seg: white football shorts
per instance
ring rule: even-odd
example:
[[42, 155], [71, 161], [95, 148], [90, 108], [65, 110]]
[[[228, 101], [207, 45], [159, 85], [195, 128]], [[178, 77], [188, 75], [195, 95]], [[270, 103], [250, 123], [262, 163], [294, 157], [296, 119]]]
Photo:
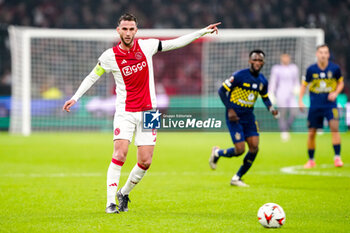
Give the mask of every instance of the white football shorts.
[[148, 145], [155, 145], [157, 133], [156, 129], [143, 129], [143, 112], [130, 112], [122, 111], [118, 110], [114, 116], [114, 120], [113, 124], [114, 128], [114, 135], [113, 140], [120, 139], [127, 139], [131, 144], [134, 133], [135, 133], [135, 140], [134, 144], [137, 146]]

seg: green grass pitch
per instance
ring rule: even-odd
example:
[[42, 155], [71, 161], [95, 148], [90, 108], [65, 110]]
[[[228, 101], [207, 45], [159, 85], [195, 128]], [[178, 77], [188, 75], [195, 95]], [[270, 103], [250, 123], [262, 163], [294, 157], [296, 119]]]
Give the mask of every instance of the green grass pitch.
[[[294, 232], [350, 232], [350, 133], [342, 133], [342, 153], [345, 166], [341, 168], [333, 168], [333, 151], [330, 134], [317, 135], [316, 161], [319, 167], [310, 171], [291, 166], [303, 165], [307, 161], [306, 148], [306, 134], [292, 134], [291, 142], [281, 143], [278, 133], [262, 133], [260, 140], [260, 151], [251, 169], [244, 177], [245, 182], [249, 184], [250, 188], [238, 188], [229, 186], [230, 179], [242, 163], [243, 157], [227, 159], [221, 157], [216, 171], [211, 171], [207, 163], [212, 146], [231, 147], [231, 142], [228, 133], [160, 133], [158, 137], [152, 166], [142, 181], [135, 188], [130, 195], [129, 212], [113, 215], [105, 214], [105, 178], [113, 148], [111, 134], [85, 133], [54, 133], [48, 134], [38, 133], [28, 137], [12, 136], [4, 133], [0, 134], [0, 232], [178, 232], [265, 232], [269, 231]], [[257, 222], [257, 212], [260, 206], [268, 202], [274, 202], [280, 204], [286, 212], [286, 223], [282, 228], [274, 230], [264, 228]], [[127, 161], [122, 169], [121, 186], [125, 183], [128, 174], [136, 161], [136, 147], [131, 143]], [[295, 175], [282, 172], [282, 168]]]

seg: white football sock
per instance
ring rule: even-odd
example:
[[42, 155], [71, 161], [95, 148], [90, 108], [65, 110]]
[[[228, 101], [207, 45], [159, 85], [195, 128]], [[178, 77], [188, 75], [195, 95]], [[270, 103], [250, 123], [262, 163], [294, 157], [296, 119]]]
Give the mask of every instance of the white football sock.
[[240, 178], [236, 173], [232, 178], [232, 180], [239, 180]]
[[107, 207], [112, 203], [116, 204], [116, 200], [115, 198], [117, 191], [117, 187], [119, 182], [121, 171], [121, 167], [122, 169], [123, 162], [119, 161], [113, 159], [109, 166], [107, 173]]
[[146, 171], [145, 169], [141, 168], [139, 164], [136, 164], [130, 173], [130, 174], [126, 183], [123, 187], [122, 186], [121, 193], [124, 195], [128, 195], [133, 188], [134, 188], [136, 184], [140, 182], [140, 181], [143, 177], [145, 175]]
[[214, 156], [217, 157], [219, 157], [218, 151], [221, 149], [216, 149], [214, 152]]

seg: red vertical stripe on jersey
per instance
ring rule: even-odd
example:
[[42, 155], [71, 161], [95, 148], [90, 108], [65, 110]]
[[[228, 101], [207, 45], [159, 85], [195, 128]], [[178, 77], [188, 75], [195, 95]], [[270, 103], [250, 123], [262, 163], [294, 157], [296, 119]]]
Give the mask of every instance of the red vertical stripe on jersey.
[[126, 111], [133, 112], [144, 111], [152, 109], [152, 105], [150, 93], [149, 82], [149, 69], [148, 64], [146, 58], [139, 45], [137, 40], [135, 40], [133, 48], [128, 51], [122, 50], [119, 46], [119, 44], [113, 48], [115, 54], [115, 58], [122, 75], [125, 85], [126, 92], [125, 109]]

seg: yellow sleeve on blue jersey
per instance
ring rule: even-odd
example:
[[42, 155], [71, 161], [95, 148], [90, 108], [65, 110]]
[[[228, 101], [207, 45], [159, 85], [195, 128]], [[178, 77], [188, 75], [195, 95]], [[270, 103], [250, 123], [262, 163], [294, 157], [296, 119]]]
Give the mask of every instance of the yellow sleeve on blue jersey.
[[260, 96], [263, 98], [268, 98], [268, 93], [267, 93], [263, 95]]
[[229, 93], [231, 91], [232, 83], [234, 79], [234, 78], [232, 75], [230, 78], [225, 80], [222, 85]]
[[230, 91], [231, 90], [225, 83], [224, 81], [222, 85], [227, 91]]

